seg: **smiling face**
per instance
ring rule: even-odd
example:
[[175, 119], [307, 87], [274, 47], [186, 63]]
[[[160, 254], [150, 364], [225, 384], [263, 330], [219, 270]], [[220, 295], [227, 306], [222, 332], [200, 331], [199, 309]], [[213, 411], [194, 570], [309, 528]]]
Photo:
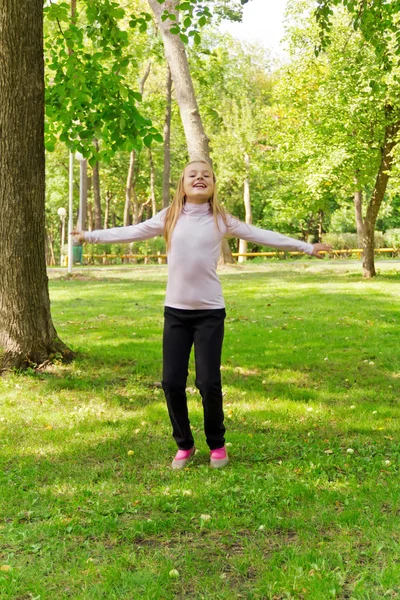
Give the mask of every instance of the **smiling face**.
[[187, 166], [184, 172], [183, 185], [184, 192], [187, 202], [194, 203], [206, 203], [211, 197], [214, 190], [214, 176], [211, 167], [205, 163], [201, 162], [193, 162]]

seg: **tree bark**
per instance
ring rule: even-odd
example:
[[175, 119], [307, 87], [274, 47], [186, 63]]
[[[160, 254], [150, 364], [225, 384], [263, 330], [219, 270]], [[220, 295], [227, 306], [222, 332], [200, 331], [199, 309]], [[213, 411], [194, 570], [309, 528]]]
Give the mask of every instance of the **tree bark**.
[[[100, 182], [99, 163], [97, 160], [94, 164], [92, 169], [93, 173], [93, 177], [92, 181], [93, 185], [94, 216], [94, 224], [95, 230], [102, 229], [102, 214], [101, 203]], [[99, 150], [98, 140], [93, 141], [97, 151]]]
[[131, 200], [133, 183], [134, 179], [134, 171], [136, 154], [133, 149], [130, 155], [130, 159], [125, 192], [125, 197], [124, 216], [123, 225], [128, 226], [132, 224], [131, 208], [132, 204]]
[[110, 212], [110, 205], [112, 196], [111, 191], [107, 190], [105, 199], [106, 201], [105, 207], [104, 222], [104, 229], [108, 229], [108, 225]]
[[[244, 157], [245, 169], [244, 188], [244, 192], [243, 197], [245, 209], [245, 222], [251, 225], [252, 221], [252, 213], [250, 193], [250, 162], [249, 155], [245, 151]], [[248, 244], [246, 240], [239, 240], [239, 254], [247, 253]], [[246, 257], [238, 256], [238, 262], [241, 263], [245, 261]]]
[[79, 222], [78, 229], [86, 230], [87, 214], [88, 187], [88, 182], [87, 169], [88, 165], [87, 160], [80, 161], [80, 187]]
[[355, 215], [357, 234], [358, 242], [360, 249], [363, 244], [363, 233], [364, 225], [362, 211], [362, 191], [360, 186], [358, 177], [357, 172], [354, 177], [355, 190], [353, 198], [354, 204]]
[[232, 255], [228, 240], [227, 238], [223, 238], [221, 246], [221, 252], [218, 263], [218, 267], [226, 264], [235, 264], [235, 261]]
[[[380, 207], [383, 201], [393, 164], [393, 150], [397, 143], [397, 138], [400, 128], [400, 121], [398, 121], [386, 126], [384, 141], [381, 153], [381, 160], [374, 188], [371, 199], [368, 205], [366, 214], [364, 219], [363, 236], [363, 277], [368, 278], [376, 276], [374, 260], [374, 240], [375, 226]], [[386, 107], [387, 116], [390, 117], [392, 111], [392, 107]]]
[[324, 212], [321, 208], [318, 212], [318, 243], [321, 243], [322, 241], [322, 236], [324, 232], [323, 229], [323, 224]]
[[170, 32], [172, 22], [168, 19], [162, 22], [161, 17], [165, 9], [179, 17], [174, 7], [178, 4], [177, 0], [166, 0], [162, 5], [156, 0], [148, 0], [150, 6], [156, 17], [158, 25], [162, 35], [165, 53], [171, 72], [187, 143], [190, 160], [209, 158], [209, 141], [204, 131], [190, 73], [185, 47], [179, 36]]
[[73, 359], [73, 353], [59, 340], [51, 318], [45, 255], [45, 173], [44, 150], [44, 72], [43, 49], [43, 0], [32, 0], [28, 4], [7, 0], [2, 0], [0, 14], [0, 258], [0, 372], [14, 367], [23, 368], [45, 364], [56, 355], [65, 359]]
[[[209, 144], [209, 140], [204, 130], [191, 76], [185, 46], [178, 35], [171, 34], [170, 30], [172, 23], [169, 19], [162, 21], [161, 16], [165, 10], [175, 14], [178, 21], [179, 15], [174, 6], [178, 5], [178, 0], [166, 0], [162, 5], [156, 0], [147, 0], [156, 18], [163, 39], [165, 55], [170, 69], [186, 139], [190, 161], [205, 159], [211, 162]], [[219, 264], [227, 262], [234, 262], [228, 242], [223, 240]], [[165, 197], [162, 202], [167, 202]]]
[[162, 203], [164, 208], [168, 207], [170, 202], [170, 183], [171, 161], [170, 141], [171, 137], [171, 125], [172, 103], [172, 83], [171, 70], [167, 64], [166, 91], [166, 109], [164, 129], [164, 158], [163, 181], [163, 199]]
[[156, 200], [155, 185], [155, 170], [153, 158], [151, 149], [149, 147], [149, 152], [150, 174], [150, 195], [152, 211], [152, 216], [155, 216], [157, 212]]

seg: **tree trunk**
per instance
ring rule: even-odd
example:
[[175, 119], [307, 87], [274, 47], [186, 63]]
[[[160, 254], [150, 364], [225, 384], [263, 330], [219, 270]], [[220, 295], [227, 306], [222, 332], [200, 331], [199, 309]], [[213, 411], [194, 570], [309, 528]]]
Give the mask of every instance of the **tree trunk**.
[[132, 202], [133, 210], [133, 224], [138, 224], [139, 222], [139, 204], [135, 188], [134, 186], [132, 191], [133, 199], [133, 204]]
[[[245, 222], [251, 225], [252, 221], [252, 212], [250, 194], [250, 183], [249, 179], [250, 165], [250, 161], [249, 156], [246, 151], [244, 155], [245, 170], [244, 187], [244, 193], [243, 197], [245, 209]], [[246, 240], [239, 240], [239, 254], [243, 254], [247, 252], [248, 245]], [[238, 256], [238, 262], [241, 263], [245, 261], [246, 257]]]
[[[93, 185], [94, 216], [94, 226], [95, 230], [102, 229], [102, 212], [101, 205], [100, 182], [99, 163], [100, 162], [96, 161], [92, 169], [93, 173], [93, 177], [92, 181]], [[94, 144], [98, 152], [99, 149], [98, 140], [94, 140]]]
[[170, 202], [170, 182], [171, 160], [170, 144], [171, 132], [172, 95], [172, 83], [171, 70], [167, 64], [166, 91], [166, 109], [164, 129], [164, 158], [163, 181], [163, 208], [168, 207]]
[[149, 147], [149, 152], [150, 174], [150, 196], [152, 211], [152, 216], [155, 216], [157, 212], [156, 200], [155, 187], [155, 171], [153, 158], [151, 149]]
[[232, 253], [227, 238], [223, 238], [221, 246], [221, 252], [218, 263], [218, 267], [226, 264], [235, 264], [235, 261], [232, 255]]
[[355, 189], [353, 198], [354, 204], [356, 225], [357, 231], [357, 235], [359, 248], [361, 248], [363, 244], [363, 232], [364, 226], [362, 212], [362, 191], [359, 182], [358, 177], [356, 172], [354, 179]]
[[324, 212], [321, 208], [318, 212], [318, 243], [320, 243], [322, 242], [323, 228], [323, 224]]
[[[368, 278], [376, 276], [374, 261], [374, 238], [375, 226], [380, 207], [384, 197], [393, 164], [393, 150], [397, 143], [396, 138], [400, 128], [400, 120], [386, 127], [384, 141], [381, 153], [381, 160], [375, 184], [371, 199], [369, 203], [364, 221], [363, 234], [363, 277]], [[391, 106], [386, 108], [387, 116], [390, 116], [392, 110]]]
[[169, 19], [162, 21], [161, 16], [165, 10], [178, 16], [178, 12], [173, 8], [178, 4], [177, 0], [166, 0], [162, 5], [156, 0], [148, 0], [150, 6], [156, 17], [158, 25], [162, 35], [165, 53], [171, 72], [186, 138], [190, 160], [209, 158], [209, 141], [204, 131], [195, 94], [184, 44], [178, 35], [172, 34], [170, 30], [172, 23]]
[[88, 164], [86, 159], [80, 162], [80, 191], [79, 214], [79, 222], [77, 228], [82, 230], [86, 230], [87, 214], [88, 189], [88, 185], [87, 166]]
[[50, 232], [47, 227], [46, 230], [46, 264], [49, 266], [55, 266], [56, 262], [55, 257], [54, 246], [54, 242], [53, 231], [51, 228]]
[[125, 197], [124, 216], [123, 225], [128, 226], [132, 224], [131, 211], [131, 199], [134, 176], [135, 159], [136, 155], [135, 150], [131, 150], [130, 159], [127, 179], [125, 191]]
[[104, 225], [104, 229], [108, 229], [108, 225], [110, 212], [110, 205], [112, 196], [111, 191], [107, 190], [105, 199], [106, 203], [105, 206]]
[[[211, 163], [209, 147], [209, 140], [204, 130], [195, 94], [187, 57], [185, 47], [179, 36], [170, 33], [171, 23], [169, 19], [162, 21], [161, 16], [165, 10], [175, 14], [178, 21], [179, 15], [174, 6], [178, 5], [178, 0], [166, 0], [162, 5], [156, 0], [148, 0], [150, 6], [156, 17], [158, 25], [162, 35], [164, 46], [165, 54], [171, 73], [186, 139], [190, 161], [207, 158]], [[223, 240], [219, 263], [234, 262], [228, 242]], [[167, 201], [163, 197], [163, 202]]]
[[0, 371], [15, 367], [22, 368], [32, 365], [43, 365], [55, 356], [72, 359], [74, 354], [59, 340], [51, 319], [45, 256], [45, 174], [44, 151], [44, 73], [43, 50], [43, 0], [31, 0], [29, 4], [6, 0], [2, 0], [0, 17], [0, 241]]
[[93, 204], [90, 200], [90, 202], [88, 202], [88, 231], [92, 231], [94, 230], [93, 211]]

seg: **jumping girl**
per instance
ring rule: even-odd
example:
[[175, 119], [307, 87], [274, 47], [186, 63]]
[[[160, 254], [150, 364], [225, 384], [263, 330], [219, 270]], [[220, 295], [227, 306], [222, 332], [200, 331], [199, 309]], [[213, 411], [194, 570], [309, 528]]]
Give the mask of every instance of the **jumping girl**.
[[225, 467], [229, 460], [225, 445], [225, 432], [220, 367], [224, 330], [225, 308], [221, 285], [216, 273], [222, 239], [226, 235], [281, 249], [301, 251], [321, 259], [320, 251], [330, 251], [330, 246], [322, 244], [310, 244], [283, 235], [246, 224], [226, 213], [217, 201], [215, 176], [209, 162], [198, 160], [188, 164], [182, 173], [175, 196], [170, 206], [145, 222], [130, 226], [89, 232], [77, 231], [71, 232], [78, 240], [93, 243], [125, 243], [147, 239], [163, 235], [167, 245], [168, 267], [168, 279], [164, 313], [165, 317], [163, 339], [163, 373], [162, 384], [178, 452], [172, 462], [172, 469], [183, 469], [195, 453], [195, 447], [189, 421], [186, 392], [189, 358], [193, 344], [195, 352], [196, 385], [201, 394], [204, 411], [204, 426], [207, 443], [210, 449], [210, 465], [215, 468]]

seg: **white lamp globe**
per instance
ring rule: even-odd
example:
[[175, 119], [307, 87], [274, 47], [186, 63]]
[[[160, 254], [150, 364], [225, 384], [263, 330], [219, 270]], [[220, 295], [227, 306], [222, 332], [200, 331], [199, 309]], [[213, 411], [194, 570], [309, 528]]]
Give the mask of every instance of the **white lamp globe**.
[[66, 215], [66, 209], [62, 207], [60, 207], [57, 212], [59, 216], [61, 219], [65, 217]]

